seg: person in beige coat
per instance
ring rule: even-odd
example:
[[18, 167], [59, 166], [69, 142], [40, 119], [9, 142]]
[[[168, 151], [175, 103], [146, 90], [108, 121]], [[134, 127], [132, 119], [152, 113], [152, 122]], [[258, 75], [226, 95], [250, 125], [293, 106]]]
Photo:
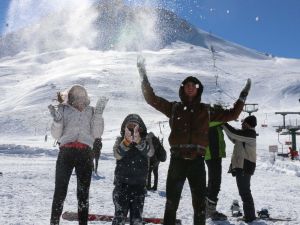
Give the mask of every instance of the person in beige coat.
[[102, 114], [108, 99], [99, 99], [95, 108], [90, 106], [90, 103], [87, 92], [83, 86], [75, 85], [68, 92], [68, 101], [59, 105], [57, 110], [51, 105], [48, 106], [51, 115], [53, 119], [51, 130], [51, 133], [54, 138], [58, 140], [60, 150], [58, 156], [56, 164], [55, 186], [50, 223], [52, 225], [58, 225], [59, 223], [63, 208], [63, 204], [67, 194], [68, 185], [73, 169], [75, 168], [77, 179], [78, 216], [79, 225], [86, 225], [88, 219], [89, 199], [89, 190], [93, 166], [93, 154], [92, 149], [94, 141], [102, 136], [104, 125]]
[[224, 124], [223, 128], [228, 137], [234, 144], [234, 146], [229, 173], [236, 177], [236, 181], [240, 196], [243, 202], [244, 218], [246, 222], [251, 222], [256, 219], [254, 203], [253, 198], [251, 192], [250, 185], [251, 177], [254, 173], [256, 165], [256, 133], [255, 128], [257, 124], [256, 117], [252, 115], [245, 118], [242, 123], [242, 129], [238, 129], [234, 128], [228, 124]]

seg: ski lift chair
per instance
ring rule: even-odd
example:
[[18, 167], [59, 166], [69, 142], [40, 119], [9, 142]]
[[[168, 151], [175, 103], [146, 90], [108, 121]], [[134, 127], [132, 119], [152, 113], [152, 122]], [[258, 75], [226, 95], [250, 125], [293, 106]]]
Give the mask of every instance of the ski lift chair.
[[[277, 153], [277, 156], [280, 156], [284, 158], [288, 158], [289, 157], [289, 153], [287, 151], [286, 153], [282, 152], [281, 153]], [[292, 144], [291, 141], [285, 141], [285, 145], [291, 145]]]
[[292, 142], [291, 141], [285, 141], [285, 145], [290, 145], [288, 146], [292, 145]]

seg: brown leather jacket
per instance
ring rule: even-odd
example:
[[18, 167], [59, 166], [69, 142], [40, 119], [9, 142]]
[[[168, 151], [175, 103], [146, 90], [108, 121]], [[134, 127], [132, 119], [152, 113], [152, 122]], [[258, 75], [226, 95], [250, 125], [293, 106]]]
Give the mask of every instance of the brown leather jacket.
[[[169, 143], [171, 147], [171, 152], [176, 154], [176, 152], [182, 152], [184, 156], [180, 154], [182, 158], [192, 159], [199, 155], [204, 155], [204, 149], [208, 144], [208, 139], [209, 121], [215, 121], [226, 122], [237, 119], [243, 108], [244, 102], [238, 99], [233, 108], [225, 110], [215, 110], [208, 105], [201, 103], [201, 96], [202, 90], [192, 103], [188, 102], [183, 91], [183, 86], [180, 87], [179, 94], [182, 102], [170, 102], [163, 98], [156, 96], [152, 88], [148, 82], [142, 82], [142, 89], [146, 102], [162, 113], [166, 115], [169, 119], [171, 131], [169, 138]], [[190, 154], [194, 150], [200, 154]]]

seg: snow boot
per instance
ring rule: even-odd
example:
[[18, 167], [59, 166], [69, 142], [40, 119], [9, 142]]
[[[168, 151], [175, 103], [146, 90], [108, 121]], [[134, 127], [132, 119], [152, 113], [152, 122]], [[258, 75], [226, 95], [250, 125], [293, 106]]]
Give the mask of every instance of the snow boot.
[[221, 213], [216, 210], [217, 202], [211, 200], [207, 198], [206, 201], [206, 218], [211, 218], [211, 220], [216, 221], [222, 221], [227, 220], [227, 216]]
[[265, 208], [263, 208], [259, 211], [257, 211], [258, 217], [262, 219], [266, 219], [270, 217], [270, 216], [267, 209]]
[[234, 217], [238, 217], [242, 216], [241, 210], [239, 204], [238, 200], [233, 200], [233, 202], [231, 206], [231, 210], [233, 218]]

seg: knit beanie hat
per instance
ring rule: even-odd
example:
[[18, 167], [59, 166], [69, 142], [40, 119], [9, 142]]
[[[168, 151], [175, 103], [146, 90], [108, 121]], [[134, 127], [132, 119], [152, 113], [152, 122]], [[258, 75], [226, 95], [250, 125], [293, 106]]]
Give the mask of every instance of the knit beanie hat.
[[256, 127], [257, 123], [257, 120], [255, 116], [251, 115], [251, 116], [246, 117], [243, 122], [246, 123], [252, 127]]

